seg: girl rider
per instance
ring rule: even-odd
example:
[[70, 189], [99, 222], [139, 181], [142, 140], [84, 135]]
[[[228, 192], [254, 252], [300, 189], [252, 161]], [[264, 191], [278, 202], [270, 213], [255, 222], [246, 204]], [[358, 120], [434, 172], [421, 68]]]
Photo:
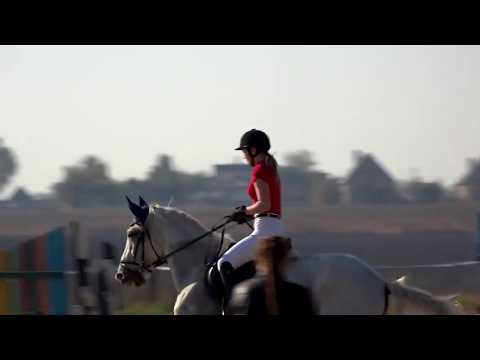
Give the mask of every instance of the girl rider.
[[217, 264], [224, 286], [226, 301], [230, 292], [231, 285], [231, 277], [234, 270], [252, 260], [260, 239], [272, 236], [285, 236], [285, 230], [281, 221], [282, 210], [281, 203], [281, 186], [276, 159], [269, 153], [270, 145], [269, 137], [262, 131], [253, 129], [244, 134], [241, 138], [239, 147], [234, 150], [243, 150], [244, 157], [252, 168], [251, 178], [247, 191], [252, 201], [252, 205], [239, 207], [231, 216], [232, 220], [241, 224], [253, 215], [254, 219], [254, 228], [252, 233], [237, 243], [223, 254]]

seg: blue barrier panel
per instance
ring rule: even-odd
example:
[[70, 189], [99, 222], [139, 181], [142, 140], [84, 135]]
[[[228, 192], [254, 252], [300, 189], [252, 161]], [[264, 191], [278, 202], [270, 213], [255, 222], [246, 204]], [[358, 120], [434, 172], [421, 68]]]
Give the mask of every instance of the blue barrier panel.
[[[48, 234], [47, 246], [48, 260], [48, 271], [56, 271], [65, 272], [65, 237], [62, 229], [56, 229]], [[62, 278], [53, 278], [49, 280], [50, 294], [50, 304], [49, 311], [53, 314], [67, 314], [68, 306], [68, 299], [67, 288], [64, 275]]]

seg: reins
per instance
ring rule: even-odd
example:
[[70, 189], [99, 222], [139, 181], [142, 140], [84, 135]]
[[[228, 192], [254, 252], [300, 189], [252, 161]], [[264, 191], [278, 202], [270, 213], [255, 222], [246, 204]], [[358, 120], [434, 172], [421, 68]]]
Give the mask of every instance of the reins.
[[[215, 232], [222, 228], [221, 242], [216, 255], [215, 260], [219, 258], [224, 240], [225, 228], [232, 220], [230, 216], [225, 216], [221, 220], [227, 219], [219, 225], [213, 227], [205, 233], [193, 239], [176, 249], [163, 256], [159, 256], [154, 246], [148, 229], [138, 219], [129, 226], [137, 225], [141, 227], [143, 231], [140, 241], [142, 245], [142, 260], [141, 264], [136, 261], [122, 261], [119, 263], [126, 265], [136, 265], [149, 272], [152, 272], [151, 268], [154, 268], [162, 265], [166, 263], [168, 258], [169, 258]], [[157, 258], [153, 263], [148, 266], [145, 265], [145, 244], [144, 233], [147, 237], [151, 247]], [[246, 224], [252, 229], [253, 229], [252, 225], [247, 220]], [[135, 249], [134, 257], [136, 257], [136, 253], [139, 247]], [[211, 265], [205, 261], [205, 266]]]

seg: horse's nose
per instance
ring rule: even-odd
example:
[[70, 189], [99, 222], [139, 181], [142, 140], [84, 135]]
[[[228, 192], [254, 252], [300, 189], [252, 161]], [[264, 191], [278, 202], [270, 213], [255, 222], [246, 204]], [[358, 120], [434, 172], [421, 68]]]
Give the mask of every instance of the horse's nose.
[[119, 281], [123, 280], [125, 276], [124, 275], [123, 273], [119, 272], [118, 271], [115, 275], [115, 279]]

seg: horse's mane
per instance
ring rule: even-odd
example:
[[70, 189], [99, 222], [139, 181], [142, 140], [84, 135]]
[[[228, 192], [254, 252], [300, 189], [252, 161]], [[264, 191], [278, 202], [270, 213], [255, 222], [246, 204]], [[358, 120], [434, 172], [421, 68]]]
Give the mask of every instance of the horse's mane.
[[393, 296], [416, 305], [429, 312], [433, 311], [437, 314], [455, 314], [459, 313], [459, 309], [457, 309], [453, 302], [434, 296], [428, 292], [421, 289], [410, 286], [397, 282], [388, 283]]
[[[159, 213], [175, 222], [179, 225], [185, 226], [185, 224], [191, 228], [192, 233], [196, 233], [200, 235], [210, 230], [203, 225], [196, 218], [189, 214], [177, 208], [172, 207], [168, 207], [162, 206], [158, 204], [152, 204], [153, 212], [156, 216]], [[224, 241], [224, 247], [227, 246], [235, 241], [233, 237], [229, 234], [225, 232]], [[219, 242], [221, 237], [219, 233], [216, 232], [212, 234], [216, 241]]]

